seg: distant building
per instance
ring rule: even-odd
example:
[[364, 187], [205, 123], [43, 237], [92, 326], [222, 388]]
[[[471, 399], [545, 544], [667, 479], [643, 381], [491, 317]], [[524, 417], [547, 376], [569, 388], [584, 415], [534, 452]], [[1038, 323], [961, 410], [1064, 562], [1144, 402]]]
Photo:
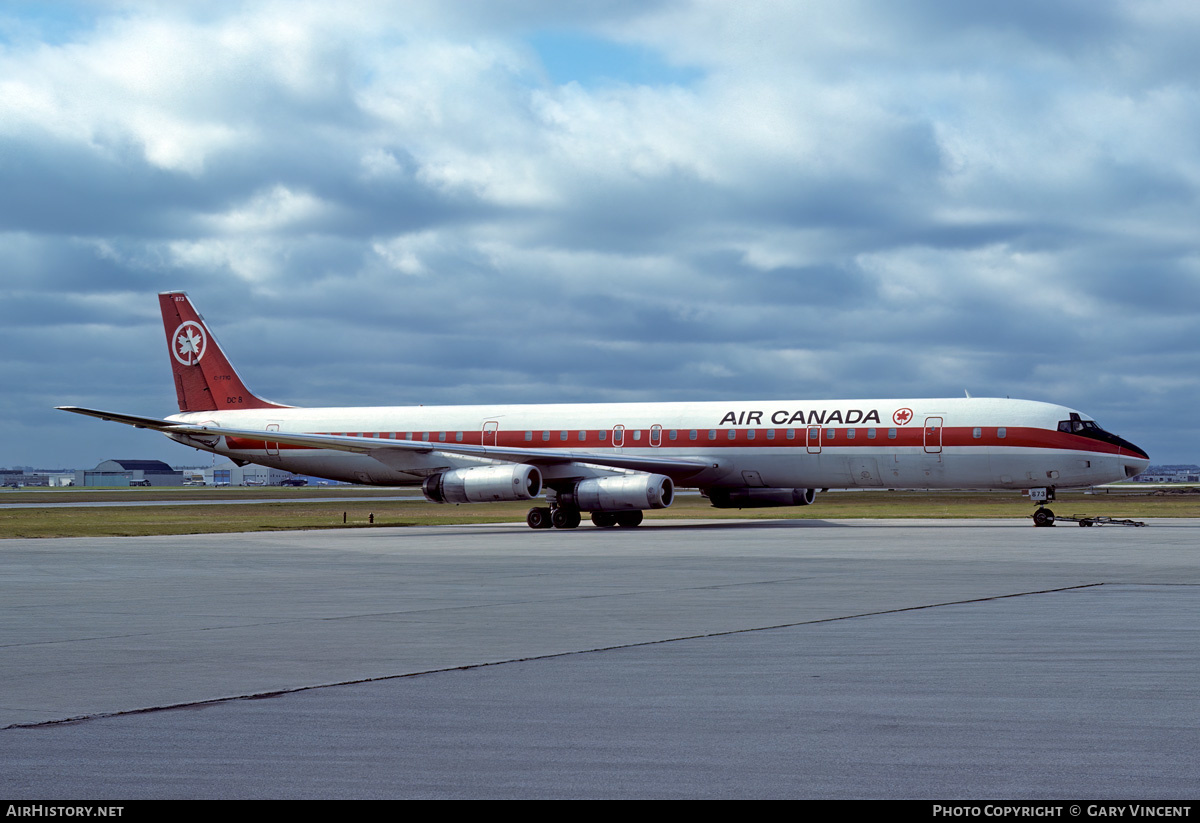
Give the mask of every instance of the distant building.
[[65, 470], [0, 469], [0, 487], [72, 486], [75, 481], [75, 471]]
[[274, 468], [252, 464], [239, 466], [231, 460], [204, 470], [204, 481], [206, 485], [227, 486], [279, 486], [295, 477], [294, 473]]
[[49, 484], [46, 476], [31, 472], [27, 473], [24, 469], [0, 470], [0, 486], [6, 487], [31, 486], [45, 486]]
[[173, 469], [168, 464], [157, 460], [109, 460], [101, 463], [93, 470], [80, 470], [75, 473], [75, 486], [99, 486], [118, 487], [141, 486], [183, 486], [184, 473]]
[[1151, 466], [1144, 472], [1136, 477], [1136, 481], [1152, 483], [1193, 483], [1200, 482], [1200, 466], [1188, 464], [1180, 465], [1167, 465]]

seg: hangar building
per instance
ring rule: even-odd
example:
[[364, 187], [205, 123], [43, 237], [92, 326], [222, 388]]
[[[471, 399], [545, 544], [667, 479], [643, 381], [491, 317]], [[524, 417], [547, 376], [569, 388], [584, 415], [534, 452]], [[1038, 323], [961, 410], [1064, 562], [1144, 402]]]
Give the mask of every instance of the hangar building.
[[158, 460], [108, 460], [101, 463], [93, 470], [76, 470], [75, 486], [107, 486], [118, 487], [141, 486], [183, 486], [184, 473], [173, 469], [167, 464]]

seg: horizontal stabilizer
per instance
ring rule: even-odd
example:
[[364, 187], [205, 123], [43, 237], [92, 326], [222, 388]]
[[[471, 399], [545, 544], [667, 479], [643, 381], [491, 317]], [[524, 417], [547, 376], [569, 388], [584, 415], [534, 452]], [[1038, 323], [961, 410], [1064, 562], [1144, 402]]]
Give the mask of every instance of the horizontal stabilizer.
[[56, 409], [79, 414], [94, 417], [104, 420], [122, 423], [136, 427], [163, 431], [179, 425], [171, 421], [155, 418], [83, 408], [72, 406], [60, 406]]

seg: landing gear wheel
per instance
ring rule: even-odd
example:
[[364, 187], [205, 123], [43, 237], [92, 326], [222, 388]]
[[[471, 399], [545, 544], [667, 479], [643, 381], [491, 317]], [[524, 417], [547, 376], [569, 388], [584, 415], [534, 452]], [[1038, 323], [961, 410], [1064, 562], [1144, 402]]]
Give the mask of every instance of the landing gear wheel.
[[594, 525], [601, 528], [610, 528], [617, 525], [617, 514], [613, 512], [591, 512], [591, 520]]
[[625, 528], [630, 528], [639, 526], [643, 520], [643, 512], [640, 510], [621, 512], [616, 515], [616, 521], [618, 526]]
[[1046, 527], [1055, 525], [1054, 514], [1050, 509], [1043, 507], [1036, 510], [1033, 516], [1034, 525], [1038, 527]]
[[560, 529], [572, 529], [578, 527], [581, 522], [581, 513], [576, 509], [571, 509], [560, 507], [554, 509], [551, 515], [551, 522], [554, 527]]
[[527, 525], [533, 529], [546, 529], [551, 527], [551, 512], [549, 508], [541, 507], [530, 508], [527, 514]]

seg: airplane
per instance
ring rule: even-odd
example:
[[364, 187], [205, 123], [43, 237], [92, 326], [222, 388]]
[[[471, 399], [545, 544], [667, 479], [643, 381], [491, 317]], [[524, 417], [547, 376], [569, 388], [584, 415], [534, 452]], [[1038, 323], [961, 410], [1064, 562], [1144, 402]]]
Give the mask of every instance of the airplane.
[[[596, 527], [636, 527], [646, 511], [670, 507], [677, 488], [697, 488], [717, 509], [812, 505], [818, 488], [940, 489], [955, 488], [1028, 490], [1035, 503], [1053, 500], [1056, 488], [1087, 486], [1132, 478], [1149, 467], [1147, 452], [1100, 427], [1089, 415], [1052, 403], [1002, 398], [811, 400], [590, 404], [298, 408], [262, 399], [245, 385], [185, 291], [169, 291], [158, 295], [180, 413], [158, 418], [67, 406], [58, 409], [158, 431], [182, 444], [229, 457], [238, 464], [254, 463], [335, 480], [382, 486], [421, 486], [427, 499], [445, 504], [534, 500], [544, 493], [547, 505], [530, 508], [526, 523], [533, 529], [578, 527], [586, 511]], [[1033, 515], [1036, 526], [1054, 525], [1054, 513], [1043, 505]]]

